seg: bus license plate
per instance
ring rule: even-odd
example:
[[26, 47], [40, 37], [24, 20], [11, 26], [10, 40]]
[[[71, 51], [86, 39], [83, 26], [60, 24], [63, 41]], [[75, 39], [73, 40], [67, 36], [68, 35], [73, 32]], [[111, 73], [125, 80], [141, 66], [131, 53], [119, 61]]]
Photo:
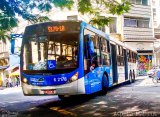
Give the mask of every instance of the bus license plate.
[[56, 90], [43, 90], [44, 94], [55, 94], [56, 92]]

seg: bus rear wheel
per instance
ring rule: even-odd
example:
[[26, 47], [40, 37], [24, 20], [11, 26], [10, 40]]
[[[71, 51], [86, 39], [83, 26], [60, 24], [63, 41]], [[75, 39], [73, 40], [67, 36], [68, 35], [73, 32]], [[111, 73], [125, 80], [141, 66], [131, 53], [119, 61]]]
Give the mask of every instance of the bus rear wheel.
[[132, 74], [133, 80], [131, 81], [135, 82], [135, 74], [134, 69], [132, 73], [134, 74]]
[[132, 71], [130, 69], [129, 78], [129, 83], [132, 83], [133, 82], [132, 75]]

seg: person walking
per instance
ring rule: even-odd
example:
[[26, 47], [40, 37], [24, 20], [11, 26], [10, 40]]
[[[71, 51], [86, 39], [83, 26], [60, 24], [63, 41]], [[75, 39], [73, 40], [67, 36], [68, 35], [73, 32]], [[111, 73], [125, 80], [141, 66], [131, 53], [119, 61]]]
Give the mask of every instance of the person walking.
[[6, 79], [6, 88], [9, 87], [9, 81], [7, 76]]
[[9, 83], [9, 87], [12, 87], [12, 81], [10, 76], [8, 79]]
[[16, 85], [18, 88], [19, 84], [19, 80], [17, 75], [15, 78]]

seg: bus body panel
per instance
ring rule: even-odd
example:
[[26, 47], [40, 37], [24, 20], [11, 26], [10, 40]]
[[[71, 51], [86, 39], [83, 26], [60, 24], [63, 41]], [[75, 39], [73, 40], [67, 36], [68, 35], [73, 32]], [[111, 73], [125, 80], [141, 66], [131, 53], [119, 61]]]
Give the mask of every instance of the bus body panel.
[[[32, 75], [26, 74], [22, 72], [22, 67], [23, 62], [21, 58], [21, 76], [28, 79], [28, 84], [22, 82], [22, 86], [24, 94], [27, 95], [49, 95], [45, 93], [45, 91], [50, 90], [55, 91], [50, 95], [68, 95], [87, 94], [91, 94], [102, 90], [103, 74], [107, 74], [109, 84], [108, 84], [107, 88], [113, 86], [116, 82], [116, 84], [124, 82], [129, 80], [130, 79], [126, 79], [126, 72], [124, 71], [128, 70], [128, 75], [129, 75], [129, 71], [134, 68], [135, 71], [136, 65], [128, 62], [126, 62], [126, 66], [121, 66], [117, 66], [116, 60], [116, 53], [113, 54], [111, 53], [117, 51], [116, 50], [114, 46], [114, 50], [115, 49], [113, 52], [110, 45], [111, 52], [110, 59], [110, 66], [102, 65], [100, 65], [93, 70], [84, 75], [84, 29], [86, 28], [98, 34], [108, 40], [110, 39], [108, 35], [84, 22], [80, 23], [79, 43], [79, 47], [78, 56], [79, 56], [78, 61], [78, 68], [72, 72], [60, 74], [50, 75]], [[78, 73], [78, 78], [76, 81], [70, 82], [69, 81], [70, 78], [77, 73]], [[112, 60], [113, 55], [115, 55], [114, 57], [115, 65], [113, 65]], [[22, 55], [23, 51], [21, 54], [22, 59]], [[126, 59], [124, 60], [127, 60], [127, 56]], [[116, 65], [117, 67], [115, 70]], [[112, 45], [115, 46], [114, 44]]]
[[70, 78], [75, 74], [78, 73], [80, 73], [79, 70], [74, 70], [73, 72], [64, 74], [48, 75], [27, 75], [23, 73], [22, 76], [25, 77], [30, 85], [39, 86], [51, 86], [65, 84], [69, 83]]
[[22, 83], [23, 93], [26, 95], [48, 95], [44, 93], [46, 92], [44, 91], [51, 91], [49, 90], [55, 91], [50, 95], [72, 95], [81, 94], [85, 94], [84, 79], [85, 78], [82, 78], [78, 79], [78, 80], [71, 83], [61, 85], [53, 86], [37, 86], [29, 85], [25, 83]]
[[[111, 67], [102, 66], [100, 67], [101, 66], [97, 67], [92, 71], [91, 71], [84, 76], [85, 80], [85, 88], [86, 94], [89, 94], [94, 93], [98, 91], [102, 90], [102, 77], [105, 72], [107, 73], [108, 77], [109, 86], [107, 87], [111, 87], [113, 85], [113, 81], [111, 77], [110, 76], [110, 71]], [[97, 29], [92, 27], [92, 26], [85, 24], [87, 23], [82, 22], [81, 26], [83, 30], [86, 29], [87, 29], [91, 31], [95, 32], [103, 37], [107, 38], [105, 39], [109, 38], [108, 35], [98, 30]]]
[[96, 68], [92, 71], [87, 74], [86, 74], [84, 78], [85, 78], [85, 84], [86, 94], [89, 94], [94, 93], [98, 91], [101, 91], [102, 89], [102, 77], [104, 73], [108, 73], [107, 74], [109, 84], [110, 85], [105, 87], [111, 87], [113, 84], [113, 79], [110, 75], [110, 67], [98, 67]]
[[125, 81], [125, 70], [124, 66], [118, 66], [118, 83], [126, 82]]

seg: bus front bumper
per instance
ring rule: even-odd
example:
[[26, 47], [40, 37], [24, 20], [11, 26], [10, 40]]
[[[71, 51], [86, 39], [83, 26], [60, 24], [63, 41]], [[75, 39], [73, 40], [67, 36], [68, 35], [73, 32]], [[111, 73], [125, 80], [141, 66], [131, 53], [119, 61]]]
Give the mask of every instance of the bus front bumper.
[[22, 82], [22, 87], [24, 95], [72, 95], [81, 94], [85, 94], [84, 78], [80, 78], [82, 79], [78, 79], [78, 80], [71, 83], [63, 84], [64, 85], [50, 86], [35, 86], [23, 83]]

